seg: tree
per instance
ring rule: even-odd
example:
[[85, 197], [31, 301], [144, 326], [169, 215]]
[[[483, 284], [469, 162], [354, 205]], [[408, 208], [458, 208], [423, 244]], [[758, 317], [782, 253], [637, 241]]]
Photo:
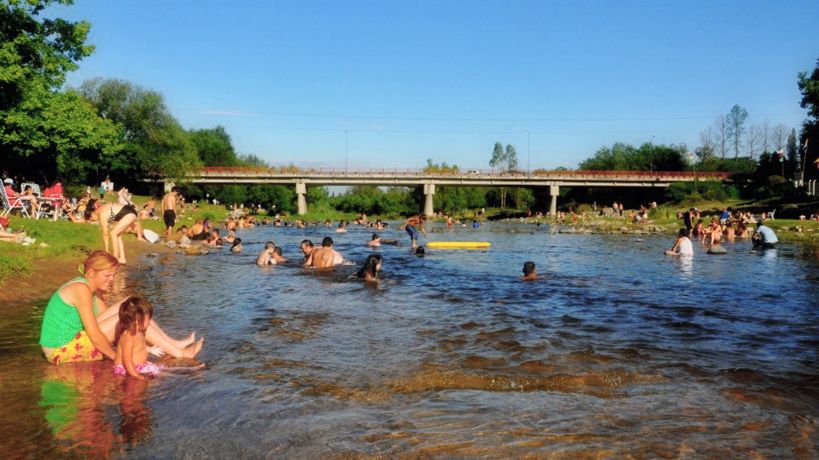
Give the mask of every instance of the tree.
[[734, 158], [738, 158], [742, 145], [742, 137], [745, 131], [744, 124], [748, 117], [748, 112], [739, 105], [735, 104], [727, 116], [727, 132], [731, 146], [732, 146], [735, 154]]
[[197, 151], [199, 158], [204, 166], [233, 166], [238, 164], [238, 160], [231, 141], [230, 137], [222, 126], [208, 129], [190, 130], [189, 135], [190, 139]]
[[714, 125], [715, 131], [717, 152], [722, 160], [724, 159], [727, 151], [729, 135], [728, 132], [728, 121], [724, 115], [720, 115], [716, 120]]
[[70, 5], [73, 0], [40, 0], [10, 1], [0, 2], [0, 111], [17, 106], [28, 97], [26, 93], [32, 90], [39, 91], [57, 89], [63, 84], [66, 73], [77, 69], [77, 62], [93, 53], [94, 47], [85, 43], [91, 25], [85, 21], [72, 22], [59, 18], [49, 19], [37, 17], [47, 6], [54, 3]]
[[796, 171], [799, 159], [798, 153], [797, 138], [795, 128], [792, 128], [790, 135], [788, 137], [786, 149], [786, 171]]
[[748, 129], [745, 143], [747, 151], [749, 157], [754, 158], [757, 154], [759, 147], [762, 134], [761, 129], [758, 125], [751, 125]]
[[512, 171], [517, 170], [519, 165], [516, 150], [511, 144], [506, 146], [505, 155], [505, 159], [506, 163], [507, 171]]
[[125, 144], [122, 159], [126, 172], [126, 177], [137, 179], [142, 178], [166, 178], [174, 180], [182, 180], [186, 174], [199, 167], [200, 163], [197, 151], [188, 134], [168, 110], [161, 95], [154, 91], [147, 90], [123, 80], [113, 79], [93, 79], [83, 83], [79, 90], [96, 108], [101, 117], [122, 125], [122, 139]]
[[39, 18], [45, 7], [55, 3], [70, 5], [71, 0], [0, 1], [0, 148], [14, 164], [19, 173], [32, 177], [60, 175], [69, 184], [87, 180], [92, 168], [104, 166], [119, 149], [115, 125], [99, 118], [92, 107], [73, 92], [56, 92], [64, 82], [66, 73], [77, 68], [77, 62], [92, 53], [93, 47], [85, 43], [90, 26], [86, 21], [72, 22], [59, 18]]
[[773, 127], [771, 135], [772, 150], [778, 151], [784, 149], [789, 131], [785, 125], [780, 123]]
[[496, 141], [493, 151], [489, 164], [494, 170], [495, 167], [502, 166], [506, 161], [506, 154], [501, 143]]
[[819, 176], [819, 163], [815, 163], [819, 158], [819, 60], [817, 60], [817, 65], [810, 74], [801, 71], [798, 75], [798, 86], [802, 96], [800, 103], [801, 108], [808, 109], [808, 117], [803, 123], [803, 127], [800, 142], [803, 150], [805, 169], [804, 173], [806, 178], [815, 178]]

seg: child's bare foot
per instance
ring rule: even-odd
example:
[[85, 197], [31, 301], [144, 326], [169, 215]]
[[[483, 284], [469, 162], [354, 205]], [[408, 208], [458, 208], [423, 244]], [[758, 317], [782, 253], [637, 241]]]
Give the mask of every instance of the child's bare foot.
[[200, 339], [188, 347], [183, 351], [183, 357], [190, 358], [194, 357], [201, 351], [203, 344], [204, 339]]

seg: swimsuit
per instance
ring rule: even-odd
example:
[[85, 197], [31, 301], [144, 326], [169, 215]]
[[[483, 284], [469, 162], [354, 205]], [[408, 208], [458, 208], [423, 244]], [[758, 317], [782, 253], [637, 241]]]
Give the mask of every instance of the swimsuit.
[[408, 233], [412, 240], [417, 240], [417, 231], [413, 225], [408, 224], [405, 228], [406, 232]]
[[176, 215], [174, 210], [165, 210], [163, 214], [163, 219], [166, 227], [171, 228], [174, 226], [175, 222]]
[[[166, 367], [149, 361], [142, 364], [136, 364], [135, 367], [136, 371], [140, 374], [147, 375], [154, 377], [158, 376]], [[113, 368], [114, 373], [118, 375], [123, 376], [127, 375], [127, 370], [123, 365], [115, 364]]]
[[113, 207], [112, 209], [112, 213], [109, 219], [109, 224], [112, 225], [116, 222], [120, 221], [123, 218], [129, 214], [132, 214], [138, 217], [138, 214], [133, 204], [127, 204], [122, 207], [116, 215], [113, 214]]
[[99, 361], [103, 360], [103, 354], [95, 347], [85, 331], [80, 331], [69, 342], [64, 345], [54, 349], [47, 357], [48, 361], [56, 365], [64, 363], [95, 361]]

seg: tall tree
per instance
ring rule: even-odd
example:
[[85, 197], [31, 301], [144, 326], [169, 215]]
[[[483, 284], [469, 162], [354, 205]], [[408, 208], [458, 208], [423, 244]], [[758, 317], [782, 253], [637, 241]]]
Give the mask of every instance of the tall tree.
[[779, 123], [772, 128], [771, 135], [771, 146], [772, 150], [778, 151], [784, 149], [786, 144], [789, 131], [786, 125]]
[[744, 124], [748, 117], [748, 112], [736, 103], [732, 108], [727, 116], [727, 121], [728, 135], [730, 144], [733, 148], [735, 155], [735, 159], [739, 157], [739, 154], [742, 147], [742, 141], [745, 130]]
[[510, 144], [506, 146], [505, 154], [505, 158], [506, 166], [507, 171], [517, 170], [519, 164], [516, 149]]
[[494, 146], [493, 152], [489, 162], [490, 167], [494, 168], [502, 165], [506, 162], [506, 158], [504, 150], [502, 145], [500, 142], [496, 142]]
[[218, 126], [214, 128], [194, 130], [189, 130], [189, 136], [198, 153], [199, 158], [205, 166], [233, 166], [237, 164], [238, 160], [230, 137], [222, 126]]
[[749, 157], [753, 158], [757, 155], [760, 144], [760, 140], [762, 135], [761, 129], [759, 125], [751, 125], [748, 129], [746, 139], [746, 150]]
[[803, 123], [803, 127], [800, 142], [803, 150], [805, 169], [804, 167], [805, 178], [815, 178], [819, 177], [819, 134], [819, 59], [816, 66], [810, 74], [801, 71], [798, 75], [798, 86], [802, 96], [800, 103], [802, 108], [808, 109], [808, 117]]
[[728, 121], [725, 115], [721, 115], [716, 119], [714, 127], [716, 146], [717, 151], [721, 159], [724, 159], [727, 152], [729, 139]]
[[115, 125], [101, 119], [87, 102], [72, 92], [57, 92], [64, 82], [66, 73], [77, 68], [77, 62], [92, 53], [93, 47], [85, 43], [90, 26], [86, 21], [73, 22], [58, 18], [41, 18], [41, 14], [46, 7], [55, 3], [67, 5], [73, 3], [68, 0], [39, 0], [11, 1], [0, 1], [0, 149], [14, 165], [16, 173], [38, 180], [51, 179], [58, 175], [68, 183], [86, 181], [90, 175], [89, 165], [99, 167], [109, 160], [108, 156], [119, 150]]
[[94, 47], [85, 43], [91, 25], [86, 21], [72, 22], [59, 18], [40, 18], [39, 16], [48, 5], [56, 3], [70, 5], [73, 0], [31, 0], [21, 1], [7, 0], [0, 2], [0, 110], [5, 110], [18, 105], [26, 98], [26, 92], [30, 90], [51, 90], [59, 88], [63, 83], [67, 72], [76, 70], [78, 61], [93, 53]]
[[181, 181], [187, 173], [200, 166], [197, 150], [186, 132], [168, 110], [161, 95], [154, 91], [146, 90], [129, 82], [115, 79], [95, 79], [84, 82], [79, 89], [82, 94], [94, 104], [101, 116], [123, 126], [123, 140], [126, 144], [125, 153], [122, 157], [128, 175], [131, 179], [148, 178], [167, 178]]

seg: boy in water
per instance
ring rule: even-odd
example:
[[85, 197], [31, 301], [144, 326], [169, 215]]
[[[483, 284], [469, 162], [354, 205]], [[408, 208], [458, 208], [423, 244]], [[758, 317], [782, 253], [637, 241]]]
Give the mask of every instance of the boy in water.
[[409, 234], [412, 243], [411, 247], [415, 249], [417, 245], [417, 241], [418, 231], [415, 226], [418, 226], [425, 237], [428, 235], [424, 227], [425, 220], [426, 220], [425, 216], [421, 215], [416, 215], [409, 218], [405, 223], [405, 231]]

